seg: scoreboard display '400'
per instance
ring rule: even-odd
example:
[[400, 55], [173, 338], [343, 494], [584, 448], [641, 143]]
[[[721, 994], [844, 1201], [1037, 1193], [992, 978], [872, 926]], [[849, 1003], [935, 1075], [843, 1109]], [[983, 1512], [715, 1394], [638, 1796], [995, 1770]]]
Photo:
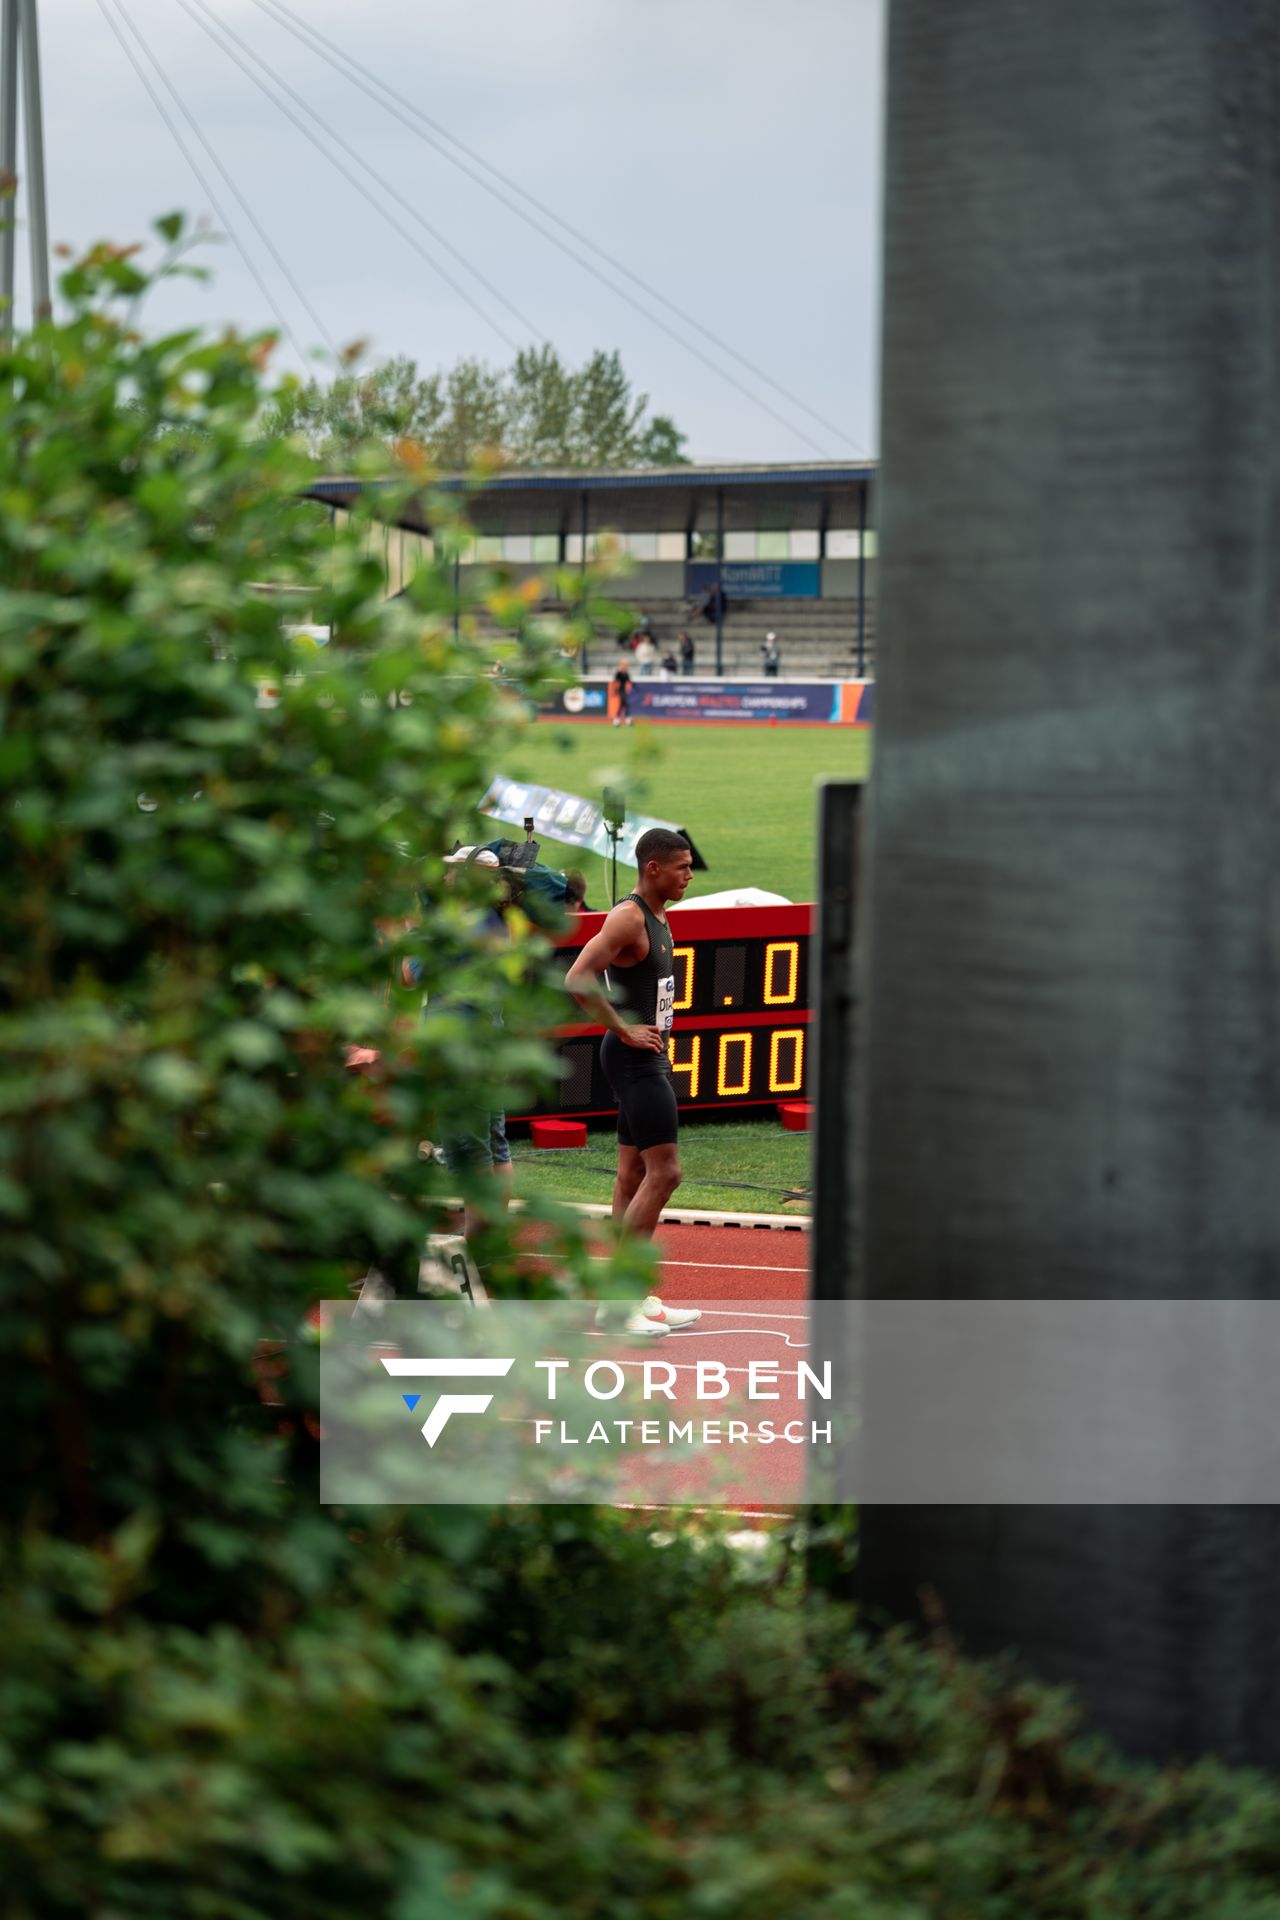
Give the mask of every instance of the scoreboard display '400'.
[[[804, 1098], [810, 1075], [809, 953], [813, 910], [808, 904], [766, 907], [669, 910], [675, 961], [674, 1025], [669, 1050], [681, 1112], [722, 1111]], [[581, 1118], [611, 1114], [617, 1109], [599, 1060], [603, 1028], [578, 1022], [554, 1030], [562, 1067], [558, 1104], [543, 1104], [537, 1114]], [[574, 955], [602, 926], [604, 915], [581, 916], [572, 932], [559, 942], [566, 971]]]

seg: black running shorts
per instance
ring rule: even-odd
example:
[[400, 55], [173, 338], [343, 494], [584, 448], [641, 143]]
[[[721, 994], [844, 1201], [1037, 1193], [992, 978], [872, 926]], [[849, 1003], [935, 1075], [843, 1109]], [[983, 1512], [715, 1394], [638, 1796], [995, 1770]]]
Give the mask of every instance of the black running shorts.
[[674, 1144], [678, 1138], [678, 1109], [673, 1076], [666, 1054], [629, 1048], [611, 1031], [602, 1041], [601, 1064], [618, 1104], [618, 1145], [634, 1147], [641, 1151], [661, 1145]]

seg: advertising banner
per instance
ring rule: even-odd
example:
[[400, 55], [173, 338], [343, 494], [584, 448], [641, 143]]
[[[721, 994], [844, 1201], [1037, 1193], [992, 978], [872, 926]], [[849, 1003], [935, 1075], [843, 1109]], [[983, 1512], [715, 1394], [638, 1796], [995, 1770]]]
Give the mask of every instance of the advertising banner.
[[[612, 848], [601, 802], [542, 785], [512, 780], [499, 774], [492, 780], [479, 809], [484, 815], [518, 826], [532, 815], [536, 831], [564, 844], [586, 848], [608, 859]], [[632, 813], [628, 809], [628, 817], [621, 826], [617, 845], [618, 860], [633, 864], [636, 841], [651, 827], [664, 827], [679, 832], [683, 830], [671, 821]]]
[[[826, 682], [780, 679], [731, 681], [680, 677], [675, 679], [633, 678], [629, 712], [633, 720], [676, 721], [768, 721], [847, 725], [871, 725], [874, 711], [874, 685], [869, 682]], [[608, 682], [602, 679], [573, 685], [539, 706], [543, 717], [609, 720]]]
[[719, 721], [779, 720], [838, 723], [840, 719], [840, 683], [763, 680], [754, 681], [640, 680], [634, 683], [631, 700], [632, 719]]

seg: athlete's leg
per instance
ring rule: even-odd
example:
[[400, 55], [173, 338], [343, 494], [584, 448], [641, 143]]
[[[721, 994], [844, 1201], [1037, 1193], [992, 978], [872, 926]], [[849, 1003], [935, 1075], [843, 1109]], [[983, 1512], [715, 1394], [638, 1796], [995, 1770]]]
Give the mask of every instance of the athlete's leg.
[[677, 1145], [675, 1140], [641, 1150], [644, 1172], [644, 1178], [625, 1212], [625, 1225], [629, 1232], [640, 1237], [652, 1237], [663, 1209], [680, 1184], [682, 1176]]
[[616, 1223], [623, 1219], [640, 1188], [645, 1176], [644, 1161], [639, 1149], [634, 1146], [620, 1142], [618, 1148], [618, 1162], [612, 1201], [612, 1217]]
[[[663, 1071], [617, 1075], [608, 1072], [617, 1063], [611, 1059], [610, 1036], [606, 1036], [601, 1058], [619, 1102], [618, 1135], [619, 1150], [612, 1216], [623, 1234], [652, 1238], [664, 1206], [679, 1185], [681, 1175], [678, 1151], [678, 1108], [671, 1073]], [[700, 1309], [666, 1308], [658, 1296], [650, 1295], [626, 1320], [627, 1334], [648, 1338], [686, 1329], [701, 1320]]]
[[510, 1147], [506, 1132], [505, 1113], [497, 1112], [490, 1116], [490, 1126], [489, 1139], [494, 1175], [499, 1183], [503, 1206], [509, 1208], [512, 1196], [514, 1172]]

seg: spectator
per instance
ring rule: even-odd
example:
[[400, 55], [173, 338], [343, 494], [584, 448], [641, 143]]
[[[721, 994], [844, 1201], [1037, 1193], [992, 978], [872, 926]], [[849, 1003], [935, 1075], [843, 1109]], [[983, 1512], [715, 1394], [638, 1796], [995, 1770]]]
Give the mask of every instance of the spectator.
[[630, 702], [632, 687], [631, 677], [625, 661], [621, 661], [610, 684], [608, 695], [608, 706], [613, 725], [631, 725]]
[[679, 671], [677, 659], [673, 651], [669, 647], [667, 652], [662, 655], [660, 663], [660, 677], [666, 680], [674, 679]]
[[642, 637], [647, 637], [652, 640], [655, 638], [650, 618], [645, 611], [641, 609], [634, 629], [633, 644]]
[[693, 674], [695, 662], [695, 645], [688, 632], [682, 629], [679, 634], [678, 638], [680, 665], [680, 670], [683, 675], [688, 676]]
[[713, 582], [706, 595], [700, 609], [702, 617], [711, 625], [716, 625], [718, 615], [721, 621], [728, 616], [728, 599], [720, 582]]
[[566, 910], [572, 914], [586, 914], [595, 911], [585, 901], [586, 882], [584, 874], [579, 870], [568, 870], [565, 875], [566, 885]]
[[[489, 1109], [478, 1100], [453, 1116], [450, 1131], [432, 1154], [453, 1173], [484, 1172], [497, 1181], [503, 1205], [510, 1205], [513, 1170], [503, 1111]], [[482, 872], [496, 884], [488, 900], [481, 907], [472, 931], [477, 949], [497, 955], [510, 938], [505, 917], [511, 902], [508, 876], [492, 849], [458, 845], [445, 859], [449, 880], [463, 867]], [[452, 1275], [451, 1283], [473, 1304], [485, 1303], [487, 1294], [470, 1245], [484, 1233], [484, 1211], [465, 1206], [453, 1232], [428, 1237], [427, 1263]], [[427, 1020], [445, 1013], [472, 1019], [480, 1017], [480, 1009], [444, 989], [427, 1001], [422, 1011]], [[415, 1289], [421, 1280], [417, 1271], [401, 1277], [400, 1288], [388, 1287], [385, 1276], [371, 1273], [365, 1284], [373, 1301]], [[420, 984], [424, 970], [420, 960], [408, 956], [401, 961], [400, 982], [405, 988]], [[348, 1065], [364, 1066], [363, 1050], [359, 1059], [348, 1058]], [[502, 1025], [501, 1012], [488, 1016]]]
[[780, 649], [775, 632], [769, 632], [761, 644], [761, 649], [763, 660], [763, 672], [766, 677], [778, 677], [781, 659]]
[[657, 652], [655, 643], [648, 633], [641, 631], [635, 649], [635, 656], [638, 672], [641, 677], [648, 677], [652, 675]]

